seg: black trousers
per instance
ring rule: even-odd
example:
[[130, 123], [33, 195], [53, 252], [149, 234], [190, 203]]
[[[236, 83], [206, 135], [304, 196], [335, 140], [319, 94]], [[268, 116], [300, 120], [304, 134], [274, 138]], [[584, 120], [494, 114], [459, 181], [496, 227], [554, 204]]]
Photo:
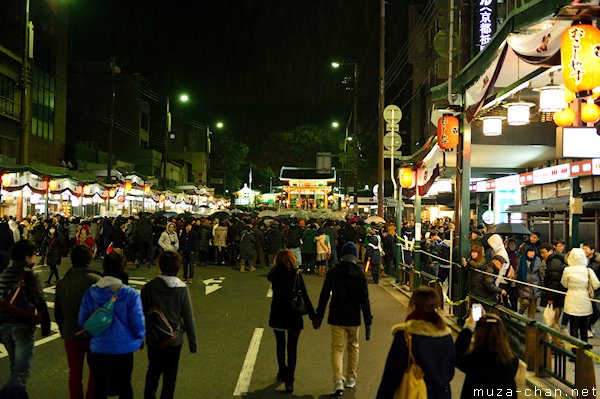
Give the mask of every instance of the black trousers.
[[[278, 376], [283, 377], [286, 384], [293, 384], [297, 358], [297, 346], [299, 337], [301, 330], [289, 330], [285, 331], [279, 330], [273, 330], [276, 338], [276, 346], [278, 365], [279, 369]], [[286, 348], [287, 350], [287, 365], [286, 362]], [[286, 343], [286, 331], [287, 333], [287, 346]]]
[[149, 364], [146, 376], [144, 394], [144, 399], [155, 399], [159, 381], [161, 374], [163, 377], [163, 381], [160, 399], [170, 399], [174, 397], [175, 386], [181, 349], [182, 345], [176, 345], [162, 349], [158, 347], [154, 347], [148, 346], [148, 356]]
[[589, 321], [590, 316], [577, 316], [569, 315], [569, 321], [570, 335], [574, 337], [578, 338], [587, 343], [588, 339], [587, 333]]
[[95, 381], [94, 390], [94, 399], [104, 399], [109, 396], [117, 396], [121, 399], [133, 399], [133, 392], [131, 382], [131, 376], [133, 368], [133, 362], [134, 358], [133, 353], [119, 354], [119, 355], [91, 353], [91, 364], [94, 374]]

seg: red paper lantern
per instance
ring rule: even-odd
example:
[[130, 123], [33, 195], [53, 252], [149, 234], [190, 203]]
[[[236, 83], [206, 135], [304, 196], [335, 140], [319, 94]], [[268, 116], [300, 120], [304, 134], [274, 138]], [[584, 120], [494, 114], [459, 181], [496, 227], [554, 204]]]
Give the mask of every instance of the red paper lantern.
[[459, 141], [459, 121], [457, 117], [453, 116], [442, 116], [438, 121], [437, 133], [438, 141], [438, 145], [441, 149], [446, 150], [450, 150], [454, 148], [458, 145]]
[[570, 27], [563, 32], [561, 43], [561, 60], [563, 69], [562, 73], [565, 86], [580, 98], [590, 96], [593, 89], [600, 85], [600, 30], [591, 24], [585, 24], [579, 23]]

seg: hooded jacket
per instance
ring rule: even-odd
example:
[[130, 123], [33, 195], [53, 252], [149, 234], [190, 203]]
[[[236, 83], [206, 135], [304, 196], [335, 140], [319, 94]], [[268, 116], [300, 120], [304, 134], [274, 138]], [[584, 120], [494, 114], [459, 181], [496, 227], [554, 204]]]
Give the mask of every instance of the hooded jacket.
[[496, 286], [499, 286], [501, 284], [505, 284], [509, 283], [503, 278], [507, 275], [510, 265], [508, 261], [509, 257], [501, 237], [497, 234], [492, 234], [488, 239], [487, 244], [493, 249], [492, 258], [497, 255], [502, 256], [507, 262], [503, 264], [501, 268], [497, 274], [499, 274], [495, 281]]
[[[165, 251], [169, 250], [170, 251], [177, 252], [179, 248], [179, 239], [177, 233], [177, 228], [175, 224], [171, 222], [167, 224], [166, 229], [162, 233], [159, 239], [158, 243], [161, 248]], [[171, 234], [169, 231], [169, 226], [174, 226], [174, 230]]]
[[11, 219], [8, 221], [8, 225], [13, 234], [13, 238], [14, 242], [20, 241], [21, 237], [18, 227], [18, 223], [15, 220]]
[[408, 365], [408, 349], [404, 335], [405, 331], [412, 335], [412, 350], [417, 364], [423, 369], [428, 398], [451, 398], [450, 382], [454, 376], [455, 356], [454, 345], [449, 328], [440, 329], [432, 323], [416, 319], [395, 325], [391, 330], [394, 337], [387, 359], [382, 379], [377, 394], [376, 399], [391, 399], [400, 385], [404, 373]]
[[565, 299], [564, 312], [569, 315], [576, 316], [587, 316], [592, 314], [592, 304], [589, 298], [588, 291], [588, 284], [591, 278], [591, 283], [594, 290], [600, 288], [600, 282], [593, 271], [587, 267], [588, 261], [582, 248], [574, 248], [570, 251], [567, 260], [568, 267], [565, 268], [561, 280], [561, 284], [568, 290]]
[[367, 283], [366, 277], [361, 267], [356, 264], [356, 258], [352, 256], [344, 256], [339, 264], [333, 267], [327, 272], [320, 295], [317, 311], [317, 318], [323, 319], [327, 304], [331, 295], [331, 303], [329, 308], [328, 323], [332, 325], [343, 326], [361, 326], [360, 313], [362, 312], [365, 325], [371, 325], [372, 320]]
[[98, 337], [90, 337], [90, 349], [92, 353], [111, 354], [123, 354], [135, 352], [142, 346], [145, 334], [144, 317], [140, 295], [131, 287], [123, 284], [120, 279], [110, 276], [105, 276], [87, 290], [82, 300], [78, 317], [78, 323], [82, 326], [95, 310], [103, 306], [118, 289], [117, 299], [114, 305], [113, 323]]
[[[141, 291], [141, 298], [144, 315], [147, 315], [150, 307], [155, 306], [159, 308], [164, 314], [173, 328], [178, 328], [179, 332], [177, 339], [173, 346], [179, 345], [183, 345], [183, 332], [185, 332], [188, 338], [189, 351], [194, 354], [197, 350], [196, 329], [192, 305], [187, 285], [181, 281], [177, 276], [171, 276], [159, 275], [144, 286]], [[159, 346], [161, 343], [152, 342], [150, 335], [147, 342], [149, 346]]]

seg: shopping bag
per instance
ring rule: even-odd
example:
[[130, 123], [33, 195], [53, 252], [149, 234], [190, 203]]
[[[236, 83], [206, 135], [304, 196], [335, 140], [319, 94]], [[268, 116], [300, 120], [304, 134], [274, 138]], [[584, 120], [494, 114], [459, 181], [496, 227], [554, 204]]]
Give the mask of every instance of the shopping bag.
[[545, 309], [543, 313], [543, 319], [546, 324], [551, 327], [553, 326], [556, 312], [553, 307], [553, 304], [548, 304]]

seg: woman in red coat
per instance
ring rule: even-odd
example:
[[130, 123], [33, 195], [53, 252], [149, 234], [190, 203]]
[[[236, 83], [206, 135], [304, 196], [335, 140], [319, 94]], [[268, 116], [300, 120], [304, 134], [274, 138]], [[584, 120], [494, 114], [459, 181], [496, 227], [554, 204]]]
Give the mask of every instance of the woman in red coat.
[[91, 231], [89, 225], [83, 224], [80, 229], [78, 234], [76, 237], [76, 241], [75, 245], [87, 245], [95, 256], [95, 241], [89, 232]]

